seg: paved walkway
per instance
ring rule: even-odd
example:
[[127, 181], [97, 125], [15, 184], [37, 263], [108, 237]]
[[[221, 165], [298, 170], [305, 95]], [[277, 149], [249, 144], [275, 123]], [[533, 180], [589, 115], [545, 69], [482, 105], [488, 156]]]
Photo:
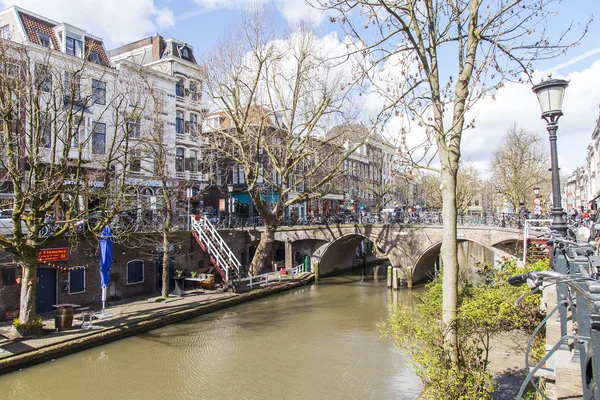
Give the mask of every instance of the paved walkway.
[[[551, 379], [547, 385], [547, 394], [549, 398], [558, 400], [565, 399], [574, 400], [583, 399], [583, 393], [580, 369], [580, 363], [573, 361], [573, 352], [569, 349], [564, 350], [557, 350], [554, 357], [549, 360], [549, 366], [554, 369], [554, 383]], [[560, 321], [556, 318], [551, 318], [548, 322], [546, 329], [546, 349], [549, 350], [558, 342], [561, 336], [560, 329]], [[548, 313], [557, 305], [557, 299], [556, 286], [553, 285], [548, 287], [543, 291], [546, 298]], [[571, 333], [571, 321], [569, 320], [567, 330]]]
[[[29, 337], [18, 340], [10, 339], [11, 325], [8, 321], [0, 323], [0, 374], [45, 361], [95, 346], [204, 314], [236, 305], [311, 282], [315, 276], [310, 275], [302, 279], [295, 280], [286, 278], [279, 283], [274, 283], [261, 289], [246, 293], [239, 294], [224, 292], [218, 289], [213, 291], [199, 289], [187, 291], [185, 297], [171, 297], [163, 301], [157, 302], [158, 297], [131, 299], [120, 304], [109, 304], [105, 310], [106, 318], [93, 319], [93, 329], [82, 329], [82, 312], [76, 311], [72, 328], [61, 331], [55, 331], [54, 313], [43, 314], [44, 332], [40, 337]], [[95, 311], [98, 315], [100, 310], [92, 308], [88, 311]]]

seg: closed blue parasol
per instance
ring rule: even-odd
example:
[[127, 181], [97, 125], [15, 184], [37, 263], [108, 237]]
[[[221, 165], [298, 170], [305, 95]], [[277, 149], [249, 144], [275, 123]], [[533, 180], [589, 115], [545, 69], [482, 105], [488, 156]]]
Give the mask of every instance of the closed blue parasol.
[[104, 311], [106, 298], [106, 289], [108, 288], [110, 281], [110, 271], [112, 264], [112, 234], [111, 230], [109, 226], [105, 226], [101, 234], [100, 239], [100, 270], [102, 294], [102, 315], [104, 315]]

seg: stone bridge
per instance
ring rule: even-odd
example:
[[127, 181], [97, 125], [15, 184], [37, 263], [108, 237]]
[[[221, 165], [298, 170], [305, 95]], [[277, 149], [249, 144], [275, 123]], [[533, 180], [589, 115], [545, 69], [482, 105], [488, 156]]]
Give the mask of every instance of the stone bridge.
[[[284, 243], [286, 267], [292, 267], [297, 255], [310, 256], [311, 264], [319, 263], [319, 275], [326, 275], [355, 265], [355, 251], [362, 240], [367, 239], [374, 243], [382, 253], [386, 255], [393, 266], [403, 269], [412, 268], [412, 282], [419, 282], [434, 273], [435, 269], [440, 267], [439, 256], [442, 237], [442, 226], [389, 224], [383, 225], [357, 225], [344, 225], [283, 227], [276, 233], [275, 240]], [[503, 228], [495, 226], [458, 226], [459, 262], [462, 269], [472, 266], [475, 261], [493, 262], [503, 256], [512, 257], [505, 249], [516, 248], [517, 242], [522, 241], [522, 231], [514, 228]], [[252, 240], [258, 240], [257, 231], [248, 231]]]

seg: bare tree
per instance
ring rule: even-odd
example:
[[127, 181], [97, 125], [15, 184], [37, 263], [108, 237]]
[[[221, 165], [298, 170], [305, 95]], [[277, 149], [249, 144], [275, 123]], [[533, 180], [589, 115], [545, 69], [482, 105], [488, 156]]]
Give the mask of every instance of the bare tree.
[[300, 29], [285, 40], [275, 40], [262, 13], [258, 11], [244, 18], [239, 31], [220, 42], [206, 61], [208, 98], [212, 99], [218, 111], [207, 118], [206, 134], [212, 153], [220, 157], [219, 175], [231, 170], [239, 183], [244, 182], [255, 209], [262, 219], [265, 228], [250, 267], [250, 273], [256, 273], [269, 263], [272, 256], [275, 233], [289, 207], [329, 193], [334, 187], [332, 179], [340, 174], [343, 160], [361, 145], [365, 138], [355, 145], [348, 146], [342, 140], [344, 128], [331, 135], [329, 127], [346, 123], [348, 105], [344, 101], [351, 88], [333, 63], [327, 61], [324, 49], [320, 48], [316, 37], [309, 31]]
[[[479, 178], [478, 172], [472, 163], [461, 163], [457, 176], [456, 193], [456, 205], [459, 212], [464, 213], [469, 209], [478, 193], [480, 193], [483, 183]], [[442, 209], [442, 182], [438, 173], [430, 172], [423, 175], [421, 182], [423, 189], [424, 198], [428, 207], [438, 209]]]
[[[97, 211], [101, 216], [87, 233], [96, 234], [110, 221], [122, 204], [122, 190], [124, 177], [116, 174], [113, 166], [123, 162], [123, 150], [128, 139], [123, 125], [127, 118], [127, 101], [111, 69], [87, 62], [87, 56], [81, 59], [43, 50], [38, 50], [1, 39], [0, 44], [0, 168], [3, 185], [8, 191], [5, 206], [11, 209], [11, 224], [0, 233], [0, 246], [12, 254], [22, 267], [20, 321], [26, 323], [33, 321], [35, 314], [36, 282], [39, 251], [50, 236], [55, 237], [73, 233], [73, 225], [85, 218], [89, 212]], [[51, 221], [49, 215], [55, 216]]]
[[534, 187], [539, 187], [542, 194], [551, 192], [551, 174], [548, 169], [549, 163], [549, 155], [544, 143], [538, 135], [524, 130], [513, 125], [507, 132], [500, 147], [493, 153], [491, 163], [491, 181], [496, 191], [506, 197], [511, 204], [513, 211], [519, 211], [521, 203], [530, 205], [534, 197]]
[[357, 53], [365, 56], [366, 61], [360, 64], [365, 69], [360, 78], [381, 98], [385, 99], [383, 117], [397, 115], [407, 122], [400, 134], [407, 135], [411, 126], [426, 133], [414, 152], [406, 147], [404, 154], [407, 164], [432, 167], [432, 157], [427, 157], [428, 152], [437, 154], [441, 168], [443, 229], [441, 252], [444, 267], [443, 276], [443, 322], [452, 362], [458, 363], [457, 291], [458, 273], [457, 244], [457, 202], [456, 191], [463, 130], [474, 125], [474, 121], [466, 121], [467, 113], [478, 98], [491, 93], [510, 79], [527, 80], [535, 60], [552, 57], [563, 53], [569, 46], [567, 33], [562, 32], [557, 40], [547, 37], [544, 20], [552, 17], [551, 8], [552, 0], [502, 0], [491, 2], [480, 0], [433, 0], [411, 1], [367, 0], [340, 0], [330, 1], [312, 0], [311, 2], [333, 14], [331, 20], [340, 24], [352, 42], [345, 40], [349, 46], [354, 45]]

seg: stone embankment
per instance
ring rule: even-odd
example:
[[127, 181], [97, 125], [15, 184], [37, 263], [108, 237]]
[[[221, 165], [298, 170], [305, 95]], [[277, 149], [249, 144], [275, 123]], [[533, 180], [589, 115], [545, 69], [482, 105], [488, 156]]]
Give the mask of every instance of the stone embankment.
[[[281, 281], [251, 292], [241, 294], [218, 291], [191, 290], [184, 297], [172, 297], [160, 302], [155, 298], [132, 301], [107, 307], [104, 318], [94, 319], [92, 329], [81, 328], [82, 319], [90, 310], [76, 311], [73, 327], [62, 331], [55, 331], [54, 314], [44, 316], [44, 335], [37, 337], [28, 337], [14, 340], [10, 338], [11, 327], [9, 322], [5, 322], [0, 325], [0, 374], [3, 374], [127, 337], [223, 309], [295, 288], [310, 283], [315, 279], [313, 274], [302, 279]], [[95, 310], [97, 316], [100, 310]]]

